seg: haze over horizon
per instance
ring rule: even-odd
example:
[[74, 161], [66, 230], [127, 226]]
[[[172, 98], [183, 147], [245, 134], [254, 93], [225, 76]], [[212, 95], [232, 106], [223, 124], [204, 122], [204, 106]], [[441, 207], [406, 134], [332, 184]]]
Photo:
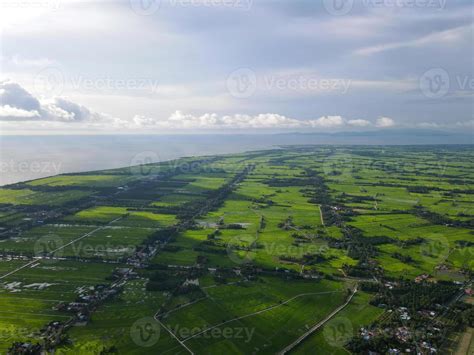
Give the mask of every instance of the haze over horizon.
[[431, 0], [427, 1], [307, 1], [207, 0], [91, 1], [30, 0], [20, 3], [2, 0], [0, 10], [1, 43], [0, 52], [0, 134], [92, 134], [247, 133], [384, 131], [398, 129], [424, 129], [471, 133], [474, 127], [473, 25], [473, 7], [470, 1]]

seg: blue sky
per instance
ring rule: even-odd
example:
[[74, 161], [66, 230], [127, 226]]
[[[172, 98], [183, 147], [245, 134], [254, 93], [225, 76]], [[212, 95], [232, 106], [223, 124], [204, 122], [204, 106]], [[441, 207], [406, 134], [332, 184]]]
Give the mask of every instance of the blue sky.
[[471, 1], [421, 0], [324, 0], [320, 1], [220, 0], [160, 0], [103, 1], [25, 0], [20, 5], [9, 0], [2, 0], [0, 14], [2, 31], [0, 91], [0, 124], [3, 134], [122, 132], [148, 133], [230, 131], [330, 131], [388, 129], [399, 127], [468, 130], [473, 128], [473, 92], [474, 88], [473, 49], [473, 25], [474, 7]]

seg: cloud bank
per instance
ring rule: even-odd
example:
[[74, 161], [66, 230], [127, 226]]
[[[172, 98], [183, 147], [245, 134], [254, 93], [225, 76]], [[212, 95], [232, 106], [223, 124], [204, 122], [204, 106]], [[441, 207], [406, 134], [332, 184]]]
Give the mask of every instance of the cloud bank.
[[61, 97], [57, 97], [46, 100], [41, 100], [35, 97], [17, 83], [10, 81], [0, 81], [0, 120], [5, 121], [48, 121], [71, 122], [99, 121], [104, 120], [106, 116], [91, 111], [86, 107], [73, 102]]
[[284, 128], [323, 130], [348, 129], [356, 127], [372, 127], [386, 128], [394, 126], [395, 122], [392, 119], [384, 118], [392, 124], [385, 123], [384, 125], [360, 119], [352, 120], [347, 120], [340, 116], [325, 116], [315, 119], [309, 119], [305, 120], [292, 118], [274, 113], [268, 113], [253, 115], [240, 114], [230, 115], [219, 115], [215, 113], [207, 113], [199, 115], [186, 114], [180, 111], [176, 111], [168, 118], [164, 120], [136, 115], [133, 119], [134, 126], [141, 127], [171, 129], [286, 129]]
[[[10, 81], [0, 81], [0, 121], [9, 128], [22, 126], [22, 123], [27, 122], [29, 126], [37, 123], [45, 129], [63, 127], [83, 129], [115, 130], [163, 132], [175, 130], [184, 131], [230, 131], [235, 129], [240, 130], [273, 130], [292, 129], [296, 131], [342, 131], [372, 129], [389, 129], [395, 127], [403, 127], [392, 118], [382, 116], [373, 121], [359, 118], [348, 119], [338, 115], [328, 115], [317, 118], [303, 119], [294, 118], [275, 113], [221, 115], [216, 113], [206, 113], [198, 115], [184, 112], [177, 110], [166, 118], [162, 118], [140, 115], [136, 115], [129, 119], [118, 118], [102, 113], [96, 112], [80, 104], [71, 101], [63, 97], [56, 97], [49, 99], [39, 99], [26, 90], [20, 84]], [[434, 123], [424, 122], [413, 127], [416, 128], [450, 128]], [[453, 128], [472, 127], [472, 121], [454, 123]]]

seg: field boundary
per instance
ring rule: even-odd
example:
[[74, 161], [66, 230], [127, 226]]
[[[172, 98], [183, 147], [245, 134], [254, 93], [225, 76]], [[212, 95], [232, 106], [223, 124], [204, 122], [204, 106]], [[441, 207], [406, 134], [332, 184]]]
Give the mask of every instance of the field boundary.
[[315, 325], [302, 335], [294, 342], [289, 345], [276, 354], [283, 355], [287, 353], [304, 341], [307, 337], [322, 327], [338, 313], [346, 307], [350, 303], [352, 299], [358, 291], [356, 286], [353, 292], [345, 303], [337, 308], [332, 312], [324, 319]]
[[339, 293], [342, 291], [328, 291], [324, 292], [310, 293], [305, 293], [297, 295], [283, 302], [263, 309], [252, 313], [231, 319], [208, 328], [200, 332], [190, 336], [182, 341], [184, 342], [197, 336], [205, 333], [213, 329], [221, 326], [228, 323], [260, 314], [279, 307], [284, 305], [299, 297], [326, 294], [335, 293]]
[[[85, 234], [61, 246], [50, 252], [49, 253], [50, 255], [54, 255], [57, 251], [61, 250], [95, 233], [96, 232], [105, 228], [111, 224], [123, 218], [122, 216], [119, 217], [111, 221], [105, 225], [88, 232]], [[37, 259], [35, 258], [31, 261], [24, 265], [23, 265], [16, 269], [11, 271], [4, 275], [0, 276], [0, 280], [1, 280], [16, 273], [21, 270], [37, 262], [42, 259], [42, 257]]]

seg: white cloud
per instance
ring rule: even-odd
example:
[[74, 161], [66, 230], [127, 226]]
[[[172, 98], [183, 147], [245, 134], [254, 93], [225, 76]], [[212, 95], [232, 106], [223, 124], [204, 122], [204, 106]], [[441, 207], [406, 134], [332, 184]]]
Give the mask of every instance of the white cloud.
[[24, 68], [42, 69], [49, 66], [56, 64], [53, 60], [46, 58], [26, 58], [22, 56], [18, 55], [14, 55], [10, 57], [0, 55], [0, 64], [4, 66], [12, 66], [16, 68], [26, 69]]
[[325, 116], [314, 120], [310, 120], [309, 122], [310, 126], [315, 127], [322, 127], [327, 128], [338, 127], [343, 126], [345, 122], [343, 118], [340, 116]]
[[395, 125], [395, 121], [392, 119], [388, 117], [381, 117], [376, 120], [376, 127], [381, 128], [387, 128], [392, 127]]
[[32, 95], [17, 83], [10, 81], [0, 81], [0, 120], [7, 121], [52, 121], [75, 122], [85, 122], [83, 121], [97, 122], [108, 118], [104, 115], [91, 111], [86, 107], [61, 97], [57, 97], [46, 100], [40, 100]]
[[9, 129], [21, 129], [25, 127], [36, 127], [43, 130], [68, 129], [72, 127], [76, 130], [81, 131], [95, 130], [102, 131], [124, 131], [128, 130], [137, 132], [198, 131], [212, 130], [216, 131], [223, 130], [230, 131], [234, 129], [245, 130], [266, 130], [293, 129], [297, 131], [319, 130], [326, 131], [373, 128], [384, 129], [396, 126], [411, 128], [431, 128], [462, 129], [474, 127], [474, 120], [454, 122], [424, 122], [413, 125], [397, 123], [391, 118], [384, 116], [379, 117], [375, 122], [365, 119], [347, 119], [339, 115], [324, 116], [313, 119], [298, 119], [275, 113], [265, 113], [252, 115], [246, 114], [238, 114], [224, 115], [216, 113], [206, 113], [199, 115], [188, 113], [178, 110], [165, 118], [143, 115], [136, 115], [128, 119], [119, 118], [94, 111], [85, 106], [69, 100], [63, 97], [57, 97], [46, 100], [36, 98], [18, 84], [10, 81], [0, 81], [0, 123]]
[[301, 125], [301, 121], [283, 116], [278, 114], [270, 113], [265, 114], [261, 114], [254, 116], [245, 115], [223, 116], [223, 122], [227, 125], [242, 128], [248, 127], [255, 128], [285, 128], [298, 127]]
[[6, 80], [4, 81], [0, 81], [0, 105], [13, 107], [21, 109], [28, 111], [33, 110], [40, 111], [40, 104], [37, 98], [32, 95], [17, 83], [10, 81]]
[[28, 118], [30, 119], [40, 117], [40, 116], [39, 112], [35, 110], [31, 110], [31, 111], [21, 109], [7, 105], [2, 105], [4, 106], [0, 106], [0, 120], [5, 119], [5, 120], [10, 119], [24, 119]]
[[389, 50], [392, 50], [402, 48], [416, 48], [434, 44], [438, 46], [441, 44], [451, 44], [459, 41], [463, 39], [470, 38], [473, 28], [472, 24], [467, 26], [461, 26], [453, 29], [437, 32], [415, 39], [397, 42], [388, 43], [362, 48], [355, 51], [355, 54], [360, 55], [370, 55]]
[[347, 123], [352, 126], [361, 127], [366, 127], [371, 125], [371, 122], [367, 120], [361, 119], [352, 119], [354, 120], [349, 120]]
[[185, 114], [180, 111], [176, 111], [170, 117], [165, 120], [160, 120], [142, 116], [135, 116], [133, 119], [134, 124], [143, 127], [148, 127], [153, 126], [162, 128], [181, 129], [198, 129], [203, 128], [207, 129], [222, 128], [286, 128], [299, 127], [303, 126], [305, 121], [302, 121], [290, 118], [277, 114], [270, 113], [264, 114], [259, 114], [254, 116], [241, 114], [229, 115], [220, 116], [214, 113], [208, 113], [198, 116], [190, 114]]
[[472, 129], [474, 128], [474, 120], [468, 120], [466, 121], [459, 121], [451, 123], [437, 122], [422, 122], [415, 125], [418, 128], [441, 129], [445, 129], [443, 128], [450, 129], [461, 129], [465, 128]]
[[[144, 127], [151, 127], [167, 129], [279, 129], [292, 128], [299, 129], [318, 128], [327, 130], [358, 127], [368, 127], [373, 125], [370, 121], [361, 119], [347, 120], [340, 116], [325, 116], [315, 119], [304, 120], [287, 117], [279, 114], [271, 113], [252, 115], [238, 114], [221, 116], [215, 113], [207, 113], [198, 116], [190, 114], [186, 114], [180, 111], [176, 111], [168, 119], [157, 119], [138, 115], [133, 118], [133, 124], [135, 128]], [[385, 126], [380, 126], [381, 128], [390, 126], [384, 120]]]

